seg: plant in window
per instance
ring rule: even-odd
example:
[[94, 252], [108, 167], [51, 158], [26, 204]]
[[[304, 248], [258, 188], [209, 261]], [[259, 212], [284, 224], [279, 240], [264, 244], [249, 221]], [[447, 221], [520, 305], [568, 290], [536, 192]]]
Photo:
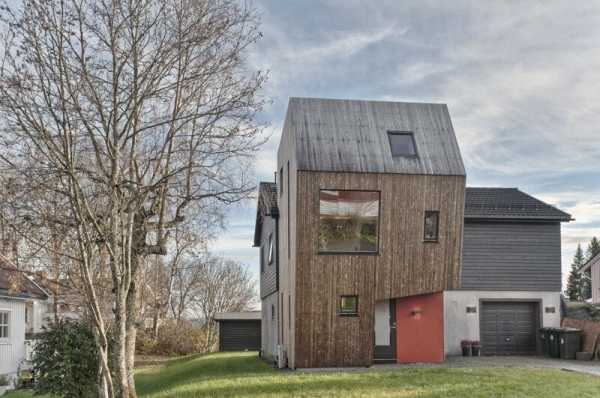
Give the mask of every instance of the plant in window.
[[340, 305], [340, 314], [345, 315], [356, 315], [358, 312], [358, 296], [341, 296]]

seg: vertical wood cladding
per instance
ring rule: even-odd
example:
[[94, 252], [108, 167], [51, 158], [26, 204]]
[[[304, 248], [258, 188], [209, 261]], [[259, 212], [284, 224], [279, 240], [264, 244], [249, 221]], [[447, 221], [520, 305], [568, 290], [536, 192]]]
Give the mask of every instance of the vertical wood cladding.
[[[296, 245], [295, 306], [296, 313], [295, 336], [295, 367], [366, 366], [372, 364], [373, 354], [375, 301], [379, 300], [431, 293], [458, 288], [460, 276], [461, 243], [464, 213], [465, 176], [410, 175], [369, 173], [336, 173], [297, 171]], [[379, 252], [373, 255], [334, 254], [318, 255], [319, 193], [321, 189], [371, 190], [380, 191]], [[423, 242], [424, 214], [426, 210], [439, 210], [439, 242]], [[339, 299], [340, 295], [359, 295], [358, 317], [338, 316]]]

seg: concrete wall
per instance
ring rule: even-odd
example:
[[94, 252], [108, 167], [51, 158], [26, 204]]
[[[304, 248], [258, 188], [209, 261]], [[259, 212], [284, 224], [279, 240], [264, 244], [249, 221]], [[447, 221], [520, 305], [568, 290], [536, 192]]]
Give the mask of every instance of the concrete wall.
[[[541, 300], [540, 308], [541, 314], [541, 327], [560, 327], [560, 292], [554, 292], [497, 291], [459, 291], [444, 291], [444, 330], [445, 335], [444, 342], [446, 355], [461, 355], [460, 341], [465, 339], [470, 340], [480, 340], [479, 316], [481, 311], [479, 304], [481, 299], [532, 300]], [[467, 306], [476, 306], [476, 313], [466, 313]], [[545, 307], [554, 307], [555, 313], [545, 313]]]
[[[278, 301], [279, 294], [276, 293], [262, 299], [261, 306], [262, 319], [261, 326], [261, 354], [264, 359], [270, 362], [275, 361], [277, 354], [277, 346], [279, 343], [279, 320], [280, 314], [279, 299]], [[272, 311], [274, 311], [274, 317], [273, 315]]]

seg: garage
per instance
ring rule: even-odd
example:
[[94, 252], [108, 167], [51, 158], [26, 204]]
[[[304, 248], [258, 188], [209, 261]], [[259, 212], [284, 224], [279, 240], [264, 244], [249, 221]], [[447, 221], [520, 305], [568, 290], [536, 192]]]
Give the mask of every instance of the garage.
[[219, 326], [219, 351], [260, 351], [261, 347], [261, 312], [241, 312], [219, 313], [214, 317]]
[[480, 336], [483, 355], [534, 355], [538, 352], [537, 345], [537, 331], [539, 327], [539, 302], [505, 302], [485, 301], [481, 303], [480, 326]]

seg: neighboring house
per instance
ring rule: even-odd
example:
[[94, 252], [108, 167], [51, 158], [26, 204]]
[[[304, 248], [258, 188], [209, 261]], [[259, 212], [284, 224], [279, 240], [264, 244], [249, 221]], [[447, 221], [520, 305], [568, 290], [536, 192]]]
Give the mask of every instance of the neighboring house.
[[367, 366], [379, 362], [440, 362], [446, 356], [460, 353], [460, 340], [481, 340], [484, 354], [530, 354], [538, 351], [537, 327], [560, 325], [560, 222], [571, 220], [571, 216], [514, 188], [465, 188], [466, 174], [447, 108], [444, 104], [427, 104], [292, 98], [289, 104], [278, 151], [277, 182], [260, 184], [254, 245], [261, 248], [262, 355], [290, 368], [342, 366]]
[[6, 375], [11, 378], [15, 378], [19, 370], [28, 367], [27, 361], [30, 354], [31, 343], [29, 339], [32, 335], [41, 331], [46, 305], [47, 294], [35, 283], [24, 274], [16, 269], [9, 261], [0, 255], [0, 375]]
[[217, 313], [214, 319], [218, 324], [219, 346], [219, 351], [259, 351], [261, 348], [261, 313], [258, 311], [247, 311], [245, 312], [239, 312]]
[[591, 276], [591, 303], [596, 304], [600, 304], [600, 253], [599, 253], [587, 261], [581, 269], [581, 272], [590, 272]]

